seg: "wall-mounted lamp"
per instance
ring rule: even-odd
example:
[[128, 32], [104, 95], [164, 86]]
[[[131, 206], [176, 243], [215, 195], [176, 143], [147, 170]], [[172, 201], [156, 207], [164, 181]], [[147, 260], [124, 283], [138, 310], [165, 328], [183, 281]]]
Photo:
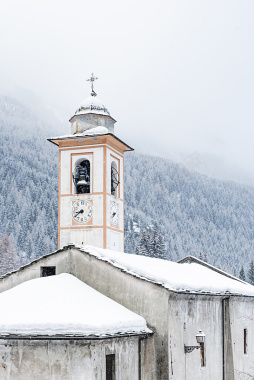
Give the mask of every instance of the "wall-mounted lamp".
[[184, 345], [185, 354], [186, 353], [190, 353], [195, 349], [200, 349], [201, 347], [201, 343], [204, 343], [205, 341], [205, 335], [200, 329], [199, 331], [196, 335], [196, 340], [198, 344], [199, 342], [199, 345], [197, 346], [188, 346]]

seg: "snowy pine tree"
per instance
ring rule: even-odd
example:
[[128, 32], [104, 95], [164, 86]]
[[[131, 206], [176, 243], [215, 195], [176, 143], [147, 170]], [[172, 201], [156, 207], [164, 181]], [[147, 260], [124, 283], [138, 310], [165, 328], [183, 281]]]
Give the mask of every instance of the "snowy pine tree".
[[18, 264], [19, 264], [18, 261], [16, 253], [16, 249], [12, 241], [7, 234], [4, 234], [0, 240], [0, 274], [4, 274], [17, 268]]
[[254, 263], [253, 259], [250, 263], [250, 265], [248, 273], [248, 279], [250, 284], [254, 285]]
[[164, 240], [161, 234], [154, 228], [152, 228], [148, 227], [142, 234], [142, 235], [136, 247], [135, 252], [137, 254], [153, 257], [157, 258], [166, 259], [166, 255], [165, 244]]
[[242, 266], [239, 274], [239, 278], [244, 281], [245, 281], [245, 274], [243, 266]]
[[136, 247], [135, 252], [137, 255], [141, 255], [148, 256], [148, 248], [149, 234], [148, 236], [147, 231], [144, 231], [142, 234], [141, 238]]

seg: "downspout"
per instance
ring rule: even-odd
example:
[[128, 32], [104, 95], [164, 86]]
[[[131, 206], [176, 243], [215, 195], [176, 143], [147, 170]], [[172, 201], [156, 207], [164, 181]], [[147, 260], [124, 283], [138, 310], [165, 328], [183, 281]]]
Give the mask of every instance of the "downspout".
[[138, 344], [138, 380], [141, 380], [142, 378], [142, 363], [141, 346], [141, 341], [147, 338], [147, 336], [142, 336], [144, 337], [139, 337]]
[[225, 380], [225, 299], [222, 299], [222, 379]]
[[139, 338], [138, 345], [138, 379], [141, 380], [141, 342], [142, 338]]

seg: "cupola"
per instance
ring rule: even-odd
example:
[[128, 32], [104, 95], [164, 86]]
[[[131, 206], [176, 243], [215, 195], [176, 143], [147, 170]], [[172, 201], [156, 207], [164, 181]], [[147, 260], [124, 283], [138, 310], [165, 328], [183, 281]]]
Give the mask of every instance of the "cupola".
[[114, 125], [116, 120], [111, 117], [108, 110], [104, 104], [97, 96], [94, 90], [93, 83], [97, 78], [92, 74], [88, 81], [90, 81], [92, 89], [91, 96], [88, 97], [81, 102], [76, 111], [69, 121], [71, 122], [71, 132], [73, 135], [81, 133], [89, 129], [101, 126], [106, 127], [110, 133], [114, 133]]

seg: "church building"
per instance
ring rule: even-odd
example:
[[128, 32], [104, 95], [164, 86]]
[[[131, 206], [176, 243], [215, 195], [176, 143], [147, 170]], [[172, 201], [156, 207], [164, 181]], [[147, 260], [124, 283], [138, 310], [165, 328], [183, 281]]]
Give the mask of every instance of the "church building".
[[84, 100], [70, 119], [71, 134], [48, 139], [59, 148], [59, 199], [58, 250], [48, 254], [0, 278], [0, 380], [212, 380], [248, 380], [254, 378], [254, 287], [194, 257], [187, 257], [178, 263], [124, 252], [124, 153], [133, 149], [115, 135], [114, 126], [115, 122], [103, 102], [98, 99], [94, 90], [94, 82], [97, 78], [92, 74], [89, 80], [92, 86], [91, 96]]

